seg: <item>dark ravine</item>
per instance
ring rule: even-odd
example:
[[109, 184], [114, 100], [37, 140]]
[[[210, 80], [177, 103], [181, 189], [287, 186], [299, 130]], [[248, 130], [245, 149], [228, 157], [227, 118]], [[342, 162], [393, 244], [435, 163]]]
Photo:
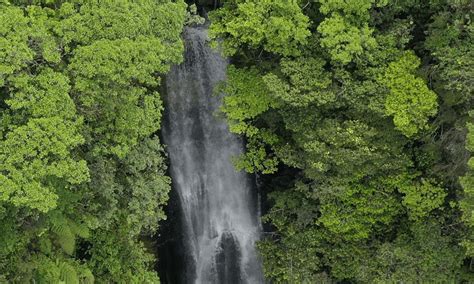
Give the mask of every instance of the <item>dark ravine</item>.
[[261, 265], [255, 246], [261, 232], [257, 195], [250, 177], [243, 173], [237, 172], [231, 162], [231, 157], [240, 154], [243, 146], [241, 141], [229, 132], [226, 122], [216, 116], [220, 103], [220, 96], [214, 95], [213, 89], [217, 83], [225, 79], [227, 61], [209, 47], [206, 27], [186, 28], [184, 35], [186, 47], [184, 63], [173, 68], [166, 78], [166, 110], [163, 137], [170, 158], [170, 171], [173, 181], [173, 190], [171, 201], [174, 211], [169, 211], [170, 219], [162, 232], [165, 236], [161, 238], [160, 247], [161, 264], [159, 268], [162, 281], [166, 283], [263, 283]]

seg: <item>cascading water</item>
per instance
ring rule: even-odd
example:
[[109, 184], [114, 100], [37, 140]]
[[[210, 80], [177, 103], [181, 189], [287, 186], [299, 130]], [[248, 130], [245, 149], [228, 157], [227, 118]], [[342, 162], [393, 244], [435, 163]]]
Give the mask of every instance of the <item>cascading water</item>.
[[255, 193], [247, 175], [236, 171], [231, 162], [231, 157], [241, 153], [242, 147], [241, 141], [229, 132], [225, 121], [216, 117], [219, 107], [221, 98], [213, 94], [213, 87], [225, 78], [227, 60], [208, 47], [207, 29], [203, 28], [187, 28], [184, 34], [186, 50], [184, 63], [172, 69], [166, 80], [167, 90], [167, 103], [166, 122], [163, 133], [171, 164], [170, 168], [174, 188], [178, 193], [181, 209], [185, 251], [188, 259], [179, 261], [186, 261], [186, 270], [180, 282], [205, 283], [263, 283], [261, 268], [254, 243], [259, 239], [260, 226]]

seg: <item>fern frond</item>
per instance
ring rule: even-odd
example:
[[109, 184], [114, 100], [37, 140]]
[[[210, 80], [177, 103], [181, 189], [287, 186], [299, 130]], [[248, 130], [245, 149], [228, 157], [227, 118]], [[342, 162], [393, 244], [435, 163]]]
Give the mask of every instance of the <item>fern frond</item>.
[[88, 236], [88, 229], [85, 225], [78, 224], [61, 214], [52, 214], [50, 218], [51, 226], [51, 231], [56, 234], [58, 243], [61, 247], [67, 254], [72, 255], [75, 249], [76, 235], [83, 236]]
[[75, 236], [68, 227], [64, 230], [60, 233], [62, 234], [57, 234], [57, 238], [58, 242], [61, 247], [67, 254], [71, 255], [74, 253], [75, 247]]
[[67, 284], [79, 284], [79, 278], [77, 274], [76, 270], [73, 266], [66, 262], [62, 262], [60, 265], [60, 279], [64, 281]]
[[50, 219], [51, 225], [51, 231], [57, 234], [58, 235], [64, 234], [66, 231], [70, 231], [70, 230], [67, 218], [62, 215], [56, 214], [54, 215], [52, 215]]
[[95, 280], [94, 276], [90, 270], [86, 268], [82, 271], [81, 276], [81, 284], [93, 284]]
[[70, 222], [68, 222], [71, 229], [74, 234], [82, 238], [89, 238], [90, 234], [90, 230], [89, 229], [86, 225], [82, 223], [78, 223], [71, 220], [68, 221]]

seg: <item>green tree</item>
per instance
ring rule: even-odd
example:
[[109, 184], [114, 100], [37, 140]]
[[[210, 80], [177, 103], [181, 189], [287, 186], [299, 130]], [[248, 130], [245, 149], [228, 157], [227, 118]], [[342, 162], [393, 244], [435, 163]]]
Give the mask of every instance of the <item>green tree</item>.
[[407, 53], [396, 62], [390, 63], [384, 75], [381, 75], [380, 82], [388, 88], [389, 92], [385, 102], [385, 111], [387, 115], [393, 115], [395, 126], [405, 135], [409, 137], [415, 134], [421, 129], [426, 127], [427, 118], [436, 114], [437, 100], [436, 94], [428, 88], [423, 80], [414, 76], [414, 72], [421, 62], [411, 53]]
[[[258, 37], [259, 32], [248, 32], [237, 28], [223, 32], [230, 22], [242, 28], [246, 23], [240, 10], [243, 5], [257, 5], [251, 1], [228, 1], [221, 9], [212, 13], [211, 36], [222, 39], [224, 54], [234, 55], [226, 81], [222, 86], [225, 96], [222, 109], [233, 132], [245, 136], [246, 152], [237, 159], [237, 167], [248, 171], [272, 175], [262, 177], [264, 190], [268, 192], [270, 209], [263, 219], [273, 227], [258, 246], [263, 258], [265, 275], [278, 283], [308, 283], [337, 281], [363, 283], [458, 281], [470, 279], [461, 242], [469, 239], [465, 222], [461, 218], [460, 208], [469, 204], [469, 190], [465, 190], [463, 203], [458, 201], [459, 185], [456, 180], [462, 171], [465, 151], [456, 146], [459, 156], [447, 155], [451, 148], [446, 142], [450, 136], [442, 130], [456, 119], [460, 130], [470, 101], [470, 67], [468, 55], [458, 59], [470, 40], [469, 20], [454, 21], [450, 17], [466, 19], [467, 4], [450, 1], [447, 9], [438, 0], [420, 4], [416, 1], [351, 1], [325, 0], [305, 3], [294, 1], [308, 19], [306, 40], [297, 45], [288, 39], [278, 50], [264, 45], [274, 39]], [[453, 166], [458, 176], [449, 176], [442, 170]], [[456, 98], [457, 105], [447, 105], [448, 93]], [[455, 133], [456, 143], [462, 144], [462, 129]], [[446, 51], [439, 42], [448, 43], [451, 54]], [[260, 23], [252, 22], [252, 28], [263, 27]], [[445, 37], [446, 21], [450, 32]], [[267, 32], [266, 37], [272, 37], [275, 33]], [[281, 53], [296, 48], [297, 52]], [[428, 48], [441, 53], [427, 52]]]
[[273, 52], [285, 56], [300, 54], [298, 47], [305, 44], [310, 33], [308, 29], [309, 23], [308, 17], [303, 14], [297, 1], [273, 0], [232, 0], [225, 2], [224, 7], [212, 13], [210, 17], [213, 24], [210, 28], [210, 34], [212, 37], [225, 39], [223, 43], [225, 54], [230, 55], [236, 54], [242, 44], [249, 47], [248, 48], [257, 50], [262, 49], [268, 52]]
[[159, 279], [151, 264], [155, 259], [146, 249], [140, 239], [142, 235], [155, 233], [159, 220], [166, 218], [163, 209], [170, 187], [160, 140], [153, 135], [160, 129], [162, 103], [159, 92], [160, 76], [166, 73], [172, 64], [181, 62], [183, 46], [180, 36], [186, 16], [186, 4], [182, 1], [158, 1], [146, 0], [137, 2], [124, 0], [113, 2], [59, 1], [0, 1], [0, 226], [2, 233], [0, 239], [0, 282], [83, 283], [103, 282], [126, 283], [157, 283]]

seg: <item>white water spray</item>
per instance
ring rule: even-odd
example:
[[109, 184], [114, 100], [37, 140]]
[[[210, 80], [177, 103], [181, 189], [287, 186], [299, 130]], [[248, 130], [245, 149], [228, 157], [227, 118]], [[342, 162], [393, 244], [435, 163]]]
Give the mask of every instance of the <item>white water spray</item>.
[[258, 203], [248, 175], [236, 171], [231, 162], [231, 157], [242, 152], [242, 142], [229, 132], [225, 121], [215, 116], [219, 108], [221, 97], [213, 95], [213, 89], [218, 82], [224, 80], [227, 61], [207, 46], [207, 30], [203, 28], [188, 28], [184, 34], [186, 45], [185, 62], [179, 66], [174, 67], [167, 77], [167, 124], [163, 132], [169, 155], [174, 188], [178, 193], [182, 209], [186, 251], [191, 261], [187, 261], [186, 281], [197, 283], [263, 283], [261, 265], [254, 245], [260, 234]]

